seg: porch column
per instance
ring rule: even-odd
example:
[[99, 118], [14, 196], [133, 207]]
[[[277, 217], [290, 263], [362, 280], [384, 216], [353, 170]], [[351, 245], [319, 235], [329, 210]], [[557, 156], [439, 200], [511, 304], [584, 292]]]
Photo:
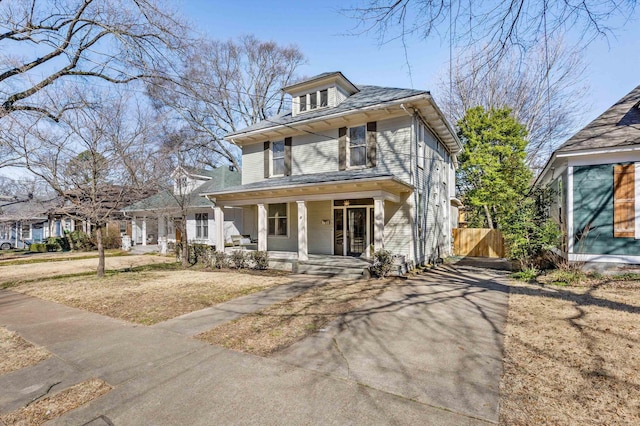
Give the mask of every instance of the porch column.
[[298, 215], [298, 260], [308, 260], [308, 246], [307, 223], [307, 208], [306, 201], [297, 201]]
[[145, 246], [147, 245], [147, 229], [146, 216], [144, 216], [142, 222], [142, 245]]
[[137, 243], [137, 229], [136, 218], [134, 215], [131, 220], [131, 227], [132, 237], [131, 235], [132, 241], [132, 245], [136, 245]]
[[379, 197], [374, 197], [374, 252], [384, 249], [384, 199]]
[[160, 247], [160, 253], [164, 255], [167, 253], [167, 239], [165, 222], [166, 218], [162, 215], [158, 217], [158, 243]]
[[224, 252], [225, 248], [224, 225], [224, 212], [222, 207], [216, 206], [214, 208], [215, 234], [215, 248], [217, 252]]
[[267, 219], [267, 213], [265, 204], [257, 204], [258, 210], [258, 251], [267, 251], [267, 236], [268, 232]]

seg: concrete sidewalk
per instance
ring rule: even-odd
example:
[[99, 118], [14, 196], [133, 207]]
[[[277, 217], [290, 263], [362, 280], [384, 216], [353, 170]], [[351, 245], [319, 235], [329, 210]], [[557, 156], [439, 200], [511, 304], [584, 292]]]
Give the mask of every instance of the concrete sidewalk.
[[[139, 326], [8, 291], [0, 291], [0, 323], [37, 345], [45, 347], [55, 355], [38, 365], [0, 376], [0, 412], [11, 411], [41, 394], [52, 384], [61, 381], [51, 392], [92, 377], [101, 378], [114, 387], [109, 393], [55, 420], [53, 424], [227, 424], [485, 424], [496, 421], [497, 401], [481, 397], [487, 390], [496, 396], [500, 377], [496, 355], [491, 348], [501, 345], [502, 292], [483, 281], [492, 277], [470, 279], [466, 285], [458, 281], [458, 291], [451, 288], [428, 290], [433, 283], [416, 279], [402, 290], [386, 292], [382, 298], [345, 320], [343, 330], [354, 327], [358, 332], [352, 335], [336, 333], [332, 336], [349, 365], [345, 374], [343, 362], [333, 362], [335, 352], [309, 354], [304, 341], [294, 346], [279, 359], [267, 359], [216, 347], [163, 328]], [[493, 376], [490, 384], [466, 379], [477, 368]], [[348, 349], [347, 339], [353, 337], [362, 345], [361, 357], [355, 357], [357, 348]], [[455, 382], [442, 392], [436, 385], [450, 380]], [[474, 403], [492, 405], [475, 411], [467, 408]], [[464, 341], [466, 345], [459, 349], [446, 341]], [[456, 299], [439, 310], [431, 310], [441, 302]], [[495, 328], [477, 325], [478, 320], [495, 323]], [[311, 362], [295, 357], [296, 350], [311, 358]], [[334, 332], [335, 324], [320, 339]], [[438, 279], [455, 279], [455, 275], [443, 276]], [[384, 320], [392, 322], [386, 327], [381, 326]], [[459, 320], [470, 314], [469, 322]], [[387, 367], [389, 374], [378, 374]], [[446, 309], [455, 310], [445, 316]], [[467, 325], [470, 329], [455, 329]]]

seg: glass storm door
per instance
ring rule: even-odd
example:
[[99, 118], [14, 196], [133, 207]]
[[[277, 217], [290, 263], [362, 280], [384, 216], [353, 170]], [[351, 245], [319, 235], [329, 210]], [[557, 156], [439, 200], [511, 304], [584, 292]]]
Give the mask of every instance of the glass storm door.
[[334, 254], [340, 256], [344, 255], [344, 213], [343, 209], [335, 209], [334, 212]]
[[347, 229], [346, 233], [347, 239], [347, 256], [359, 256], [363, 254], [365, 250], [367, 238], [366, 237], [367, 228], [366, 224], [367, 208], [347, 208]]

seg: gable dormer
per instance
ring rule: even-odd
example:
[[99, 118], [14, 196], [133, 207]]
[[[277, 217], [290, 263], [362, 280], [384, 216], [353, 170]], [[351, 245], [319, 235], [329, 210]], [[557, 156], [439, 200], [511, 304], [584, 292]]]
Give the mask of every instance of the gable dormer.
[[212, 179], [213, 170], [201, 169], [185, 166], [178, 166], [171, 175], [174, 182], [174, 194], [189, 194], [206, 182]]
[[292, 116], [295, 116], [320, 109], [334, 107], [338, 105], [347, 98], [360, 90], [352, 83], [340, 72], [331, 72], [329, 73], [324, 73], [283, 88], [283, 91], [292, 96]]

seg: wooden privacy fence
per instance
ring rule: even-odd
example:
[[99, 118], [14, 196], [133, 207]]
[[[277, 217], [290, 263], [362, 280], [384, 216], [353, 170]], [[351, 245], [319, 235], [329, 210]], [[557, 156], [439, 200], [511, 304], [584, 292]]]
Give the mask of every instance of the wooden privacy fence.
[[475, 228], [453, 228], [454, 248], [454, 256], [486, 257], [501, 258], [505, 256], [505, 246], [503, 237], [500, 231], [495, 229]]

